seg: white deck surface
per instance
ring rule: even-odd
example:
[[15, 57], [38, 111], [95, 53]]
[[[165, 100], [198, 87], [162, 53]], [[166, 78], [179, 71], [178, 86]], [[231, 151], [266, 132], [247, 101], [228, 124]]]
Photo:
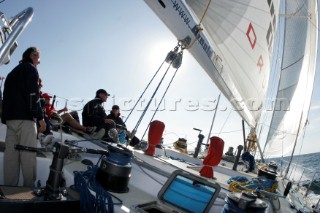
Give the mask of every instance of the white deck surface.
[[[144, 154], [144, 152], [140, 150], [135, 150], [131, 147], [127, 147], [134, 153], [134, 159], [132, 162], [132, 167], [131, 174], [128, 186], [130, 191], [126, 193], [111, 193], [123, 201], [123, 205], [115, 205], [115, 212], [134, 212], [133, 209], [135, 206], [155, 201], [159, 201], [157, 197], [159, 191], [169, 176], [161, 174], [155, 170], [142, 166], [138, 162], [142, 162], [143, 165], [150, 165], [170, 175], [174, 170], [181, 169], [198, 176], [201, 168], [202, 161], [191, 156], [183, 154], [169, 148], [165, 148], [165, 150], [158, 150], [157, 148], [156, 154], [165, 154], [173, 156], [174, 159], [163, 156], [151, 156]], [[236, 171], [232, 170], [233, 164], [222, 160], [219, 165], [213, 168], [216, 179], [206, 179], [211, 182], [217, 182], [221, 187], [220, 198], [217, 198], [214, 206], [212, 207], [210, 212], [220, 212], [224, 204], [224, 197], [228, 191], [228, 186], [227, 181], [231, 177], [240, 176], [244, 176], [250, 179], [258, 175], [251, 173], [246, 173], [241, 171], [243, 166], [239, 165]], [[73, 184], [73, 171], [84, 171], [88, 168], [78, 160], [69, 160], [69, 159], [64, 162], [63, 174], [66, 180], [67, 187]], [[45, 185], [49, 172], [49, 167], [52, 161], [52, 153], [44, 153], [46, 157], [38, 157], [37, 161], [38, 165], [37, 177], [41, 180], [42, 185]], [[78, 146], [96, 149], [100, 149], [106, 147], [99, 142], [94, 144], [90, 142], [79, 142]], [[89, 159], [96, 164], [100, 156], [86, 153], [81, 155], [80, 153], [81, 159]], [[281, 203], [281, 212], [295, 212], [289, 207], [289, 203], [284, 199], [280, 199]], [[64, 134], [63, 140], [82, 140], [84, 139], [76, 135], [72, 135]], [[0, 152], [0, 170], [3, 171], [3, 152]], [[3, 184], [3, 174], [1, 171], [0, 176], [0, 184]], [[54, 136], [60, 139], [60, 133], [55, 132]], [[273, 212], [269, 208], [267, 212]], [[97, 146], [98, 143], [102, 146]]]

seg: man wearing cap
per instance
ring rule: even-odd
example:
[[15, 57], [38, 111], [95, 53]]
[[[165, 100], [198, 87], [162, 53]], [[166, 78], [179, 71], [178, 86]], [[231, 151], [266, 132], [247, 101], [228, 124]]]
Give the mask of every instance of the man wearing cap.
[[108, 130], [115, 127], [115, 122], [111, 119], [107, 118], [107, 115], [102, 104], [107, 101], [108, 96], [111, 96], [104, 89], [100, 89], [96, 91], [96, 95], [94, 99], [90, 101], [84, 106], [82, 114], [82, 119], [83, 125], [88, 126], [96, 126], [98, 130], [99, 129], [104, 128], [105, 130], [105, 134], [104, 138], [108, 138]]
[[[111, 119], [118, 125], [123, 126], [121, 127], [126, 127], [126, 125], [122, 119], [120, 115], [121, 115], [120, 111], [120, 107], [117, 105], [113, 105], [109, 115], [108, 114], [107, 118]], [[130, 140], [130, 144], [128, 145], [134, 146], [140, 142], [140, 140], [135, 136]], [[126, 130], [126, 135], [127, 135], [126, 139], [128, 140], [131, 135], [130, 131]]]
[[120, 118], [121, 113], [120, 115], [120, 109], [118, 105], [113, 105], [109, 115], [107, 115], [107, 118], [114, 120], [116, 124], [123, 126], [121, 127], [126, 127], [126, 126], [121, 117]]

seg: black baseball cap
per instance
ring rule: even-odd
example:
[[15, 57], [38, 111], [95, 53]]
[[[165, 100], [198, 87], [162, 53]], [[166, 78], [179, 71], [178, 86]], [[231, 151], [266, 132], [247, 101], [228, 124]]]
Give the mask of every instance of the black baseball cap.
[[108, 96], [110, 96], [110, 94], [105, 91], [107, 90], [101, 89], [100, 89], [96, 91], [96, 97], [98, 97], [100, 93], [102, 93]]
[[112, 108], [112, 110], [119, 110], [120, 109], [118, 105], [113, 105]]

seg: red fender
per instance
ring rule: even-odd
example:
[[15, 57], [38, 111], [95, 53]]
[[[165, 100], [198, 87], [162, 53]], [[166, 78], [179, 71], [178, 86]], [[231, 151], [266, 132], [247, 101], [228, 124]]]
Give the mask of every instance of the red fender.
[[203, 165], [204, 165], [200, 171], [201, 176], [203, 176], [209, 178], [214, 178], [213, 166], [217, 166], [221, 160], [222, 158], [224, 146], [224, 142], [221, 138], [214, 136], [210, 138], [210, 143], [207, 156], [204, 158]]
[[149, 146], [147, 150], [146, 149], [145, 154], [152, 155], [152, 157], [155, 153], [155, 146], [159, 144], [162, 137], [164, 131], [165, 125], [163, 122], [156, 120], [155, 120], [150, 123], [150, 125], [148, 135], [148, 142]]

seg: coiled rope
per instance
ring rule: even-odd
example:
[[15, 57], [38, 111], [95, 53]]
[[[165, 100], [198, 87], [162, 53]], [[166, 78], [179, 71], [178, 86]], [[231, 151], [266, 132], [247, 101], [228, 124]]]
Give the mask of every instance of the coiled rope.
[[275, 193], [278, 187], [278, 181], [265, 178], [252, 178], [252, 180], [251, 181], [246, 178], [247, 177], [238, 176], [236, 177], [230, 178], [227, 182], [229, 185], [229, 189], [234, 192], [240, 192], [245, 191], [249, 192], [253, 191], [257, 188], [259, 188], [269, 192]]
[[[239, 193], [243, 191], [251, 192], [256, 190], [258, 188], [271, 193], [276, 193], [276, 192], [278, 188], [278, 181], [265, 178], [252, 178], [252, 180], [251, 181], [246, 178], [247, 177], [237, 176], [238, 177], [233, 177], [228, 180], [227, 182], [229, 185], [229, 190]], [[264, 194], [269, 200], [272, 206], [273, 210], [278, 210], [281, 208], [279, 198], [276, 194], [272, 195], [272, 196]], [[232, 207], [231, 206], [232, 209], [239, 208], [232, 205], [232, 202], [228, 203], [230, 208], [230, 204]], [[273, 201], [278, 201], [277, 207], [275, 206]], [[238, 210], [233, 212], [241, 212], [241, 211], [237, 209]], [[223, 211], [226, 212], [230, 212], [228, 211]]]
[[[122, 200], [106, 191], [95, 178], [98, 168], [98, 164], [93, 166], [88, 166], [88, 169], [85, 171], [74, 171], [74, 185], [69, 187], [80, 193], [80, 205], [81, 213], [93, 212], [110, 213], [114, 213], [114, 205], [122, 205]], [[114, 204], [112, 197], [116, 199], [118, 202]], [[95, 197], [94, 195], [90, 192], [95, 192]], [[100, 158], [97, 164], [100, 162]], [[108, 210], [106, 207], [107, 204]]]

